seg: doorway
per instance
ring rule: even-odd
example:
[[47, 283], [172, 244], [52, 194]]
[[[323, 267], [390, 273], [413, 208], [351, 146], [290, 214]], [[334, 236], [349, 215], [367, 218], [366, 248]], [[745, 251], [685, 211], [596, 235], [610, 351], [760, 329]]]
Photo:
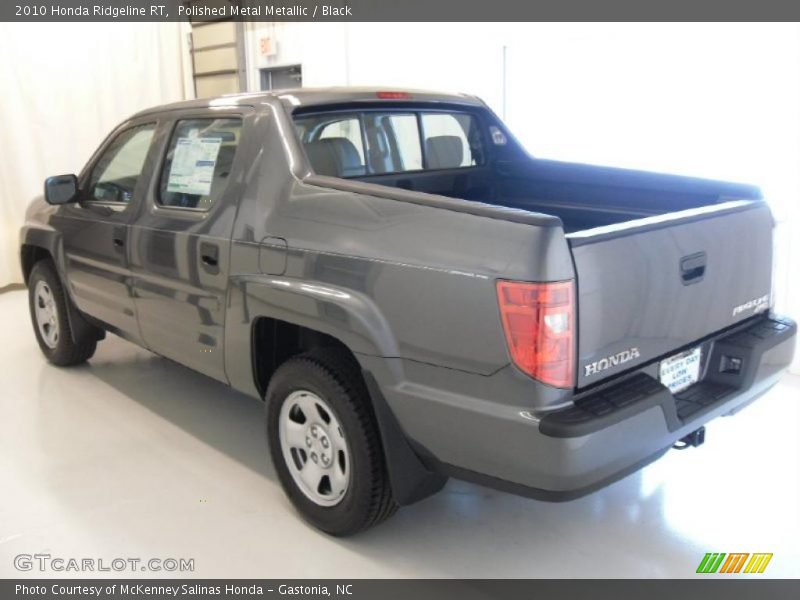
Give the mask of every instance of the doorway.
[[302, 87], [302, 69], [301, 65], [293, 65], [280, 67], [260, 69], [260, 89], [263, 91], [268, 91], [285, 89]]

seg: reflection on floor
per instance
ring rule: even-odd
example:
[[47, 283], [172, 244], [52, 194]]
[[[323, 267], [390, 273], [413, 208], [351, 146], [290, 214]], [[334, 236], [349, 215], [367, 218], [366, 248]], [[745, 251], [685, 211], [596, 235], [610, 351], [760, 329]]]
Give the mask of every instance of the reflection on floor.
[[15, 571], [12, 558], [19, 554], [47, 553], [64, 558], [193, 558], [197, 577], [691, 577], [705, 552], [774, 552], [765, 576], [797, 577], [800, 560], [800, 420], [800, 378], [788, 378], [765, 397], [733, 418], [715, 420], [708, 428], [704, 447], [672, 452], [643, 471], [586, 498], [563, 504], [547, 504], [452, 480], [439, 495], [405, 509], [380, 527], [354, 539], [338, 540], [319, 534], [298, 518], [283, 495], [266, 455], [261, 403], [112, 336], [102, 344], [89, 365], [71, 369], [52, 368], [41, 356], [28, 321], [25, 291], [0, 293], [0, 325], [5, 342], [0, 349], [0, 482], [0, 577], [40, 575]]

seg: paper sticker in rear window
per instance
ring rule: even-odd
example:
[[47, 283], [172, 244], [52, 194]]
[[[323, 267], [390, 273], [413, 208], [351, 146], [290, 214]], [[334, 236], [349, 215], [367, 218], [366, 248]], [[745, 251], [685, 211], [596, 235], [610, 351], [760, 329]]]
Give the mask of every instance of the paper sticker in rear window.
[[216, 163], [222, 142], [222, 137], [181, 137], [177, 141], [167, 184], [167, 191], [204, 196], [210, 193]]

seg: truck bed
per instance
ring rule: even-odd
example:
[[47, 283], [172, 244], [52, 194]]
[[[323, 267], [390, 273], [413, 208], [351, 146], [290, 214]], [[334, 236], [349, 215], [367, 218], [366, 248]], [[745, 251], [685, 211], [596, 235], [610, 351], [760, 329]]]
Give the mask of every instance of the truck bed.
[[[698, 345], [704, 337], [732, 326], [768, 308], [770, 300], [770, 278], [772, 217], [757, 188], [747, 185], [603, 167], [529, 159], [520, 162], [447, 172], [440, 171], [360, 178], [363, 182], [462, 199], [457, 211], [466, 204], [506, 210], [510, 220], [519, 220], [521, 215], [538, 215], [562, 224], [576, 271], [579, 334], [578, 338], [576, 388], [595, 385], [611, 376]], [[490, 211], [486, 216], [507, 218], [500, 210], [495, 216]], [[702, 353], [704, 366], [709, 353]]]
[[559, 217], [567, 234], [735, 200], [751, 200], [760, 198], [760, 191], [754, 186], [680, 176], [538, 159], [528, 159], [514, 162], [500, 163], [481, 168], [397, 174], [352, 178], [361, 181], [411, 191], [422, 192]]

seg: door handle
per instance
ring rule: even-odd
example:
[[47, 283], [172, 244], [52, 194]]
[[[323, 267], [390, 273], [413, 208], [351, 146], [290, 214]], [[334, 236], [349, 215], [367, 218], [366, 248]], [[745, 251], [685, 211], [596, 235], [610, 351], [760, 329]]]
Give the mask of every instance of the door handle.
[[700, 252], [689, 256], [683, 257], [680, 264], [681, 268], [681, 278], [684, 285], [689, 285], [698, 282], [703, 279], [705, 273], [707, 256], [705, 252]]
[[125, 239], [127, 236], [127, 228], [123, 225], [115, 225], [113, 230], [111, 232], [111, 242], [114, 246], [114, 250], [118, 252], [122, 252], [122, 250], [125, 246]]
[[217, 245], [206, 242], [202, 242], [200, 245], [200, 259], [206, 271], [212, 273], [219, 273], [219, 248]]

